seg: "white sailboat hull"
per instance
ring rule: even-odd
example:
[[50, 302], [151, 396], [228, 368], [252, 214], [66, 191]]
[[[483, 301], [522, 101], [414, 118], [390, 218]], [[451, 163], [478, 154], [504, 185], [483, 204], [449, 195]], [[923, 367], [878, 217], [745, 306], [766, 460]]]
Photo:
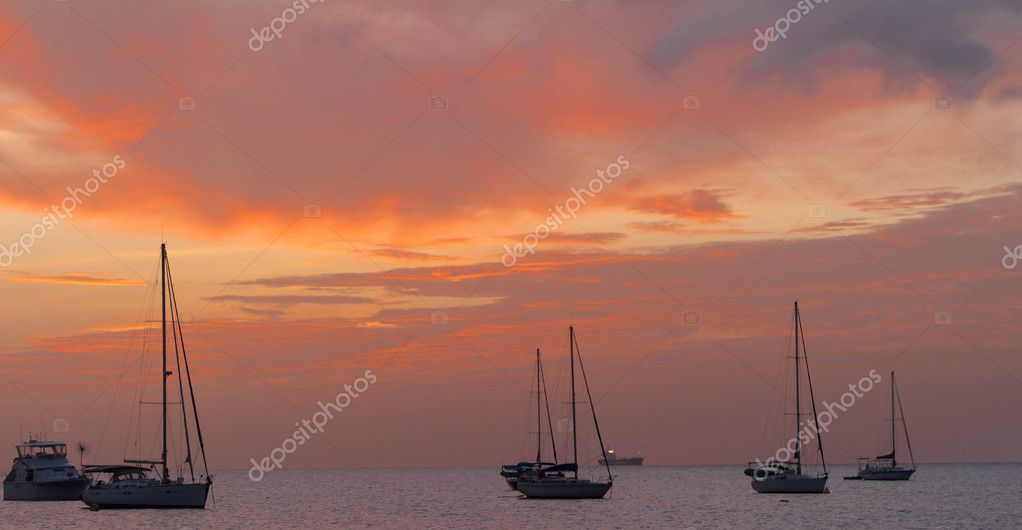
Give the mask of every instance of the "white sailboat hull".
[[84, 491], [81, 498], [83, 502], [91, 507], [106, 508], [194, 508], [203, 509], [205, 505], [210, 485], [209, 483], [196, 483], [182, 484], [174, 483], [162, 484], [157, 482], [147, 485], [134, 484], [117, 486], [115, 481], [114, 485], [96, 486], [91, 486]]
[[613, 483], [594, 482], [586, 480], [576, 480], [569, 479], [561, 480], [519, 481], [516, 488], [528, 498], [541, 499], [599, 499], [604, 497], [611, 487]]
[[759, 493], [816, 494], [830, 493], [826, 483], [828, 477], [814, 477], [803, 475], [786, 474], [768, 477], [762, 480], [752, 480], [752, 488]]

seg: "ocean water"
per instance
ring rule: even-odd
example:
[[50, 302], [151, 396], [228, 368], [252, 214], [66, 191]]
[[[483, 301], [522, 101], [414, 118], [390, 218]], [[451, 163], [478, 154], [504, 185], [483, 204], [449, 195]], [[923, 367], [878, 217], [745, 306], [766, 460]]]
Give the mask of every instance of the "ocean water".
[[740, 466], [652, 466], [615, 468], [615, 485], [605, 500], [524, 500], [506, 486], [496, 467], [488, 469], [283, 470], [270, 473], [261, 483], [250, 482], [244, 471], [226, 471], [215, 474], [214, 499], [205, 510], [88, 511], [80, 502], [40, 503], [0, 502], [0, 526], [7, 528], [250, 528], [320, 528], [343, 527], [403, 528], [827, 528], [1022, 528], [1022, 464], [923, 464], [911, 481], [896, 483], [845, 481], [840, 478], [854, 470], [852, 466], [833, 466], [829, 495], [763, 495], [754, 493]]

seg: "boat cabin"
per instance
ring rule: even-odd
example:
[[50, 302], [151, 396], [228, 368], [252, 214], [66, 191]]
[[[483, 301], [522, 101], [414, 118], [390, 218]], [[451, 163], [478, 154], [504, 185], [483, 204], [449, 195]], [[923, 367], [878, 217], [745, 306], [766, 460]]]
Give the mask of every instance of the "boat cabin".
[[16, 446], [17, 456], [13, 461], [12, 469], [6, 477], [4, 482], [43, 482], [67, 480], [72, 480], [80, 478], [78, 470], [68, 462], [66, 455], [66, 444], [59, 442], [30, 440], [30, 441]]
[[84, 467], [83, 471], [85, 475], [89, 477], [93, 486], [112, 486], [145, 483], [154, 481], [152, 470], [148, 468], [130, 465], [91, 465]]

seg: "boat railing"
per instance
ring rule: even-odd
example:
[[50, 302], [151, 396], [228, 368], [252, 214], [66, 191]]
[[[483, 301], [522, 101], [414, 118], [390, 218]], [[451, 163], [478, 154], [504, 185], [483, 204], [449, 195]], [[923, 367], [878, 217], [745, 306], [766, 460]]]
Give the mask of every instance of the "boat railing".
[[[860, 470], [867, 468], [872, 470], [889, 469], [894, 469], [896, 462], [892, 459], [880, 459], [864, 457], [858, 459], [858, 466]], [[898, 464], [898, 468], [911, 469], [916, 469], [915, 465], [906, 466], [902, 464]]]

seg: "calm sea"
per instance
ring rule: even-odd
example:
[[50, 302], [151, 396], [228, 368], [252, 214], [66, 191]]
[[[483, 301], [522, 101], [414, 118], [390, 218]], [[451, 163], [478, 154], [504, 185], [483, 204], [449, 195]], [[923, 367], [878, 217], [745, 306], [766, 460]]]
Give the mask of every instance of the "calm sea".
[[755, 495], [739, 466], [650, 466], [615, 469], [616, 482], [607, 499], [582, 501], [522, 500], [507, 487], [494, 469], [283, 470], [270, 473], [261, 483], [252, 483], [241, 470], [215, 474], [215, 504], [202, 511], [88, 511], [81, 503], [0, 503], [0, 523], [3, 527], [56, 528], [212, 528], [297, 528], [356, 527], [397, 528], [709, 528], [793, 527], [802, 528], [1022, 528], [1022, 464], [932, 465], [923, 465], [910, 482], [880, 483], [840, 480], [852, 467], [834, 466], [829, 495]]

